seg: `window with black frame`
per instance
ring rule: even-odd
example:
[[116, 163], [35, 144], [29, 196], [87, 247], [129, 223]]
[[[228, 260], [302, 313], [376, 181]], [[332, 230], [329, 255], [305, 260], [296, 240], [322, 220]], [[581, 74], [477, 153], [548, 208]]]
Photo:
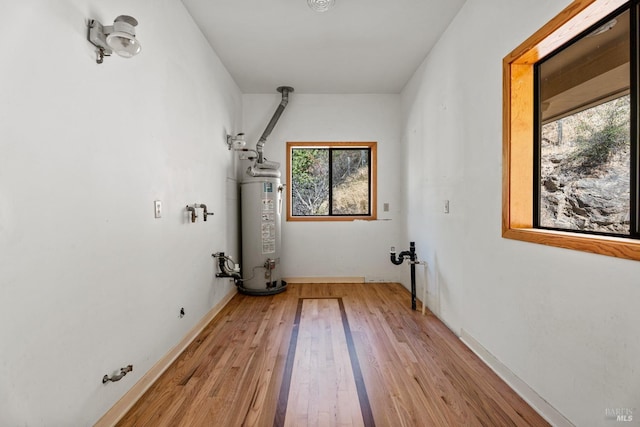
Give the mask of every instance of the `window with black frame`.
[[536, 228], [638, 238], [638, 125], [638, 82], [637, 1], [632, 1], [534, 66], [536, 100], [535, 104], [536, 126], [534, 164], [534, 224]]
[[305, 219], [368, 219], [375, 219], [375, 143], [288, 143], [289, 209], [288, 220]]

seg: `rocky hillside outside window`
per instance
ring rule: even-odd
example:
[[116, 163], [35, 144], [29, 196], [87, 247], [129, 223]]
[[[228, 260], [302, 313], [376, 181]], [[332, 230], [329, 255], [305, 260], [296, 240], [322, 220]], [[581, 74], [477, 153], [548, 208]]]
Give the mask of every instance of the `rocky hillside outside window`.
[[565, 45], [536, 64], [534, 68], [535, 101], [534, 192], [534, 228], [638, 238], [638, 127], [638, 73], [637, 18], [636, 1], [631, 3], [603, 19], [598, 25]]

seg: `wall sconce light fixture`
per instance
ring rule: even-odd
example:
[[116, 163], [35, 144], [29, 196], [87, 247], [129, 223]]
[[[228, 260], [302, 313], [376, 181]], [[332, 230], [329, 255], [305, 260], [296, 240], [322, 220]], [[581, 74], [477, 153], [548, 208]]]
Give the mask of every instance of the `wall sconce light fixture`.
[[88, 25], [88, 41], [97, 47], [97, 56], [96, 63], [101, 64], [105, 56], [109, 56], [114, 52], [120, 56], [125, 58], [129, 58], [138, 54], [141, 50], [141, 46], [135, 35], [135, 27], [138, 23], [136, 19], [130, 16], [122, 15], [116, 18], [113, 25], [109, 26], [103, 26], [98, 20], [89, 20]]

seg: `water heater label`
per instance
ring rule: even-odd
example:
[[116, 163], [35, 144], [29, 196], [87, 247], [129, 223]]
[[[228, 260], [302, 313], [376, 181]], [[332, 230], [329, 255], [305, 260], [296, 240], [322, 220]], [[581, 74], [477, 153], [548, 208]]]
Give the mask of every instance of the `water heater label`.
[[[275, 253], [276, 249], [276, 226], [275, 222], [276, 216], [274, 210], [275, 206], [273, 198], [265, 198], [262, 199], [262, 215], [261, 230], [262, 254], [268, 254]], [[264, 186], [265, 193], [273, 191], [271, 183], [265, 183]]]
[[266, 193], [272, 193], [273, 191], [273, 183], [268, 182], [264, 182], [266, 183], [263, 183], [263, 192]]
[[263, 207], [262, 211], [265, 212], [274, 212], [274, 200], [272, 199], [263, 199], [262, 202], [263, 203]]
[[263, 222], [261, 225], [262, 251], [262, 254], [266, 254], [275, 253], [276, 239], [276, 229], [275, 222]]
[[262, 237], [263, 241], [266, 239], [275, 239], [275, 223], [266, 222], [268, 223], [262, 223]]
[[275, 240], [271, 241], [263, 241], [263, 243], [262, 254], [266, 254], [275, 253]]

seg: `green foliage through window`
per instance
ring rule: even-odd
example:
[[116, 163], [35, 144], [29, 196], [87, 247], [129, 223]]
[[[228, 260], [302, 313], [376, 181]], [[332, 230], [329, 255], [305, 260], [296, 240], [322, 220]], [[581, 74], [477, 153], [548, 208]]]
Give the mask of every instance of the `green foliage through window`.
[[583, 168], [589, 171], [605, 166], [613, 155], [628, 148], [630, 140], [630, 128], [629, 124], [630, 108], [630, 96], [627, 95], [594, 108], [595, 113], [590, 116], [581, 117], [576, 130], [576, 137], [577, 149], [571, 154], [570, 159], [576, 167]]

